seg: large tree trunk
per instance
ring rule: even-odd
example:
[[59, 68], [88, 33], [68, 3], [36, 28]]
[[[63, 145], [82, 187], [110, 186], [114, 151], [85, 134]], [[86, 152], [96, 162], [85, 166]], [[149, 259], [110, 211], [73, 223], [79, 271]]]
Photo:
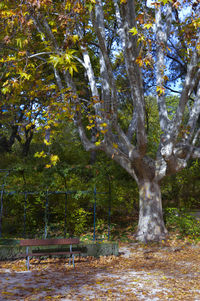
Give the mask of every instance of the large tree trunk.
[[144, 180], [139, 182], [140, 209], [139, 214], [139, 220], [138, 227], [137, 236], [136, 236], [138, 240], [144, 242], [155, 241], [159, 241], [165, 239], [167, 232], [164, 223], [162, 210], [162, 206], [160, 186], [155, 180]]

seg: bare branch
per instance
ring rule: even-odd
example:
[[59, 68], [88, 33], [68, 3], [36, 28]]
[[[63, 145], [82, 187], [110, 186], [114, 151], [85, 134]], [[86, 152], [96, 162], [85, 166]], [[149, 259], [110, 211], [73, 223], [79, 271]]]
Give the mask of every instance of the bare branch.
[[54, 53], [52, 52], [39, 52], [41, 53], [37, 53], [29, 55], [28, 54], [28, 58], [38, 57], [39, 56], [44, 55], [48, 55]]
[[80, 114], [79, 117], [76, 117], [75, 123], [78, 129], [78, 131], [81, 141], [83, 145], [87, 152], [88, 151], [94, 151], [99, 150], [103, 148], [103, 143], [101, 143], [101, 144], [97, 146], [97, 145], [91, 142], [90, 141], [87, 137], [85, 131], [85, 130], [82, 124]]
[[59, 50], [59, 47], [57, 42], [48, 23], [46, 19], [44, 19], [43, 22], [43, 24], [46, 30], [46, 32], [49, 38], [52, 42], [54, 46], [56, 49], [57, 50]]
[[136, 110], [133, 110], [132, 119], [129, 125], [128, 129], [127, 134], [126, 134], [130, 142], [131, 142], [134, 132], [135, 133], [137, 126], [137, 117], [138, 115]]
[[[113, 74], [112, 68], [110, 60], [105, 42], [105, 40], [102, 35], [102, 32], [105, 32], [104, 24], [100, 23], [97, 23], [97, 21], [95, 17], [94, 12], [92, 12], [92, 20], [97, 36], [99, 43], [99, 44], [104, 60], [108, 75], [109, 82], [109, 86], [111, 93], [111, 110], [113, 111], [113, 115], [115, 122], [117, 119], [117, 92], [115, 84], [115, 80]], [[101, 14], [103, 13], [101, 3], [101, 1], [99, 0], [96, 4], [95, 6], [96, 10], [96, 16]]]
[[64, 87], [63, 86], [61, 78], [59, 72], [56, 68], [53, 67], [55, 78], [57, 82], [58, 86], [60, 90], [61, 91], [62, 91]]
[[83, 57], [84, 62], [84, 66], [86, 70], [88, 78], [89, 81], [92, 94], [92, 96], [98, 99], [99, 101], [99, 95], [98, 90], [96, 84], [95, 78], [92, 66], [90, 59], [90, 57], [87, 50], [85, 46], [81, 45], [81, 49]]
[[200, 159], [200, 146], [198, 149], [197, 147], [193, 149], [192, 156], [193, 159]]
[[[200, 82], [199, 82], [197, 90], [197, 95], [196, 95], [194, 103], [192, 108], [190, 112], [190, 117], [188, 122], [187, 127], [189, 131], [189, 134], [186, 133], [185, 138], [185, 140], [189, 143], [191, 140], [193, 136], [196, 126], [198, 119], [200, 115]], [[200, 71], [199, 74], [200, 76]]]
[[180, 98], [179, 104], [177, 108], [176, 113], [173, 120], [173, 126], [171, 131], [171, 135], [175, 141], [175, 138], [176, 140], [179, 130], [180, 124], [181, 124], [186, 105], [188, 101], [190, 92], [193, 90], [195, 83], [195, 76], [197, 76], [198, 72], [198, 65], [199, 59], [196, 48], [193, 52], [190, 63], [189, 63], [185, 80], [182, 92]]
[[[162, 20], [162, 5], [160, 4], [156, 10], [155, 12], [156, 28], [157, 53], [156, 72], [156, 78], [157, 88], [161, 90], [163, 86], [164, 88], [164, 78], [165, 60], [165, 56], [164, 52], [167, 44], [167, 40], [169, 33], [171, 25], [172, 19], [172, 8], [171, 3], [167, 5], [166, 24], [165, 28], [164, 28]], [[165, 132], [169, 121], [166, 104], [165, 101], [165, 97], [163, 93], [157, 93], [157, 100], [159, 112], [160, 124], [161, 129]]]
[[[137, 64], [136, 65], [136, 60], [139, 54], [139, 49], [137, 45], [137, 39], [129, 32], [132, 27], [136, 27], [135, 8], [135, 4], [133, 0], [128, 0], [127, 3], [122, 5], [122, 16], [121, 16], [118, 4], [116, 0], [114, 2], [116, 14], [116, 18], [118, 23], [119, 30], [119, 34], [121, 39], [124, 52], [124, 56], [127, 74], [129, 79], [131, 92], [131, 96], [135, 110], [137, 113], [137, 120], [136, 124], [138, 147], [141, 151], [141, 155], [144, 155], [146, 151], [146, 145], [147, 141], [145, 127], [145, 119], [144, 98], [142, 77], [141, 70]], [[133, 126], [135, 115], [133, 112], [133, 117], [131, 122], [129, 126], [129, 138], [131, 141], [131, 136], [134, 132], [134, 128]]]

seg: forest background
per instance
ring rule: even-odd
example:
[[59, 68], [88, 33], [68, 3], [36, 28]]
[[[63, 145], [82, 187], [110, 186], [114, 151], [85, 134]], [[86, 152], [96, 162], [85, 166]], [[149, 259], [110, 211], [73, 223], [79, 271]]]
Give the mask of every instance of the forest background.
[[[112, 160], [108, 159], [103, 153], [96, 153], [95, 161], [91, 163], [91, 154], [85, 151], [80, 141], [77, 133], [72, 123], [68, 124], [62, 123], [56, 129], [52, 143], [47, 146], [41, 138], [41, 132], [37, 131], [33, 136], [28, 154], [24, 156], [22, 152], [22, 146], [16, 141], [12, 147], [12, 152], [1, 151], [1, 190], [16, 193], [8, 195], [4, 192], [3, 199], [2, 222], [2, 237], [17, 237], [23, 236], [24, 226], [24, 210], [25, 200], [23, 192], [27, 191], [37, 193], [28, 195], [26, 212], [27, 216], [27, 236], [44, 237], [46, 191], [76, 191], [68, 195], [67, 206], [67, 235], [82, 235], [86, 238], [92, 239], [93, 223], [94, 187], [96, 186], [97, 192], [107, 193], [97, 195], [96, 224], [97, 236], [103, 239], [107, 239], [109, 202], [111, 201], [111, 238], [118, 238], [126, 240], [136, 231], [139, 211], [137, 184], [133, 185], [131, 177], [119, 166]], [[168, 230], [178, 230], [180, 237], [186, 235], [192, 238], [198, 239], [200, 230], [196, 220], [188, 214], [199, 209], [200, 178], [199, 171], [199, 160], [191, 160], [189, 166], [177, 174], [166, 178], [162, 183], [164, 216], [167, 223]], [[49, 198], [49, 208], [48, 237], [63, 236], [64, 232], [65, 208], [65, 195], [51, 194]], [[156, 124], [155, 117], [151, 111], [150, 118], [150, 124]], [[56, 164], [51, 162], [52, 154], [58, 158]], [[39, 159], [37, 154], [44, 152], [48, 155], [42, 155]], [[81, 191], [90, 191], [87, 194]], [[4, 135], [10, 133], [3, 131]], [[46, 166], [51, 164], [51, 167]]]

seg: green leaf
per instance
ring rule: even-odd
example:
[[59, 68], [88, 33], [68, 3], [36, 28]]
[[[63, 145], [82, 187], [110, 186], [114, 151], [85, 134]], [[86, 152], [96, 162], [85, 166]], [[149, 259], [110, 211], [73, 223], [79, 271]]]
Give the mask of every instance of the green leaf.
[[17, 38], [16, 41], [18, 47], [21, 48], [22, 48], [22, 44], [23, 40], [21, 38]]

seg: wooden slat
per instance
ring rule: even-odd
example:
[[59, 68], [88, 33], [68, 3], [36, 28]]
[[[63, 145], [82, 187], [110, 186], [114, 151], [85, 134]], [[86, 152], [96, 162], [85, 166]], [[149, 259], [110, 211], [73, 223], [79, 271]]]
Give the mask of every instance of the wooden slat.
[[19, 257], [36, 256], [42, 256], [57, 255], [68, 255], [75, 254], [79, 254], [82, 252], [78, 251], [73, 251], [71, 252], [44, 252], [38, 253], [20, 254]]
[[20, 240], [20, 246], [39, 246], [56, 245], [62, 245], [79, 244], [80, 242], [81, 241], [77, 238], [70, 238], [68, 239], [30, 239]]

